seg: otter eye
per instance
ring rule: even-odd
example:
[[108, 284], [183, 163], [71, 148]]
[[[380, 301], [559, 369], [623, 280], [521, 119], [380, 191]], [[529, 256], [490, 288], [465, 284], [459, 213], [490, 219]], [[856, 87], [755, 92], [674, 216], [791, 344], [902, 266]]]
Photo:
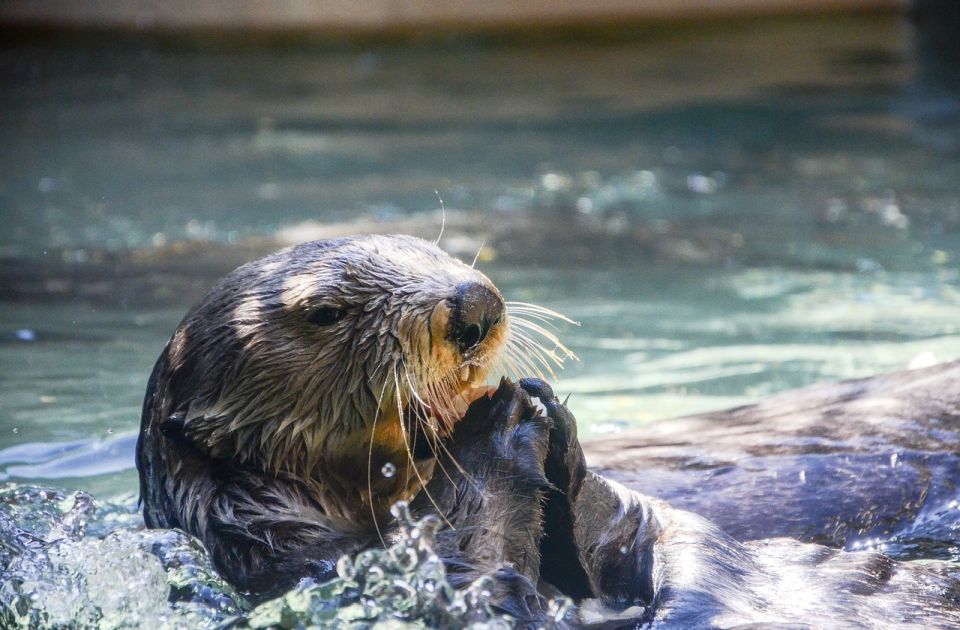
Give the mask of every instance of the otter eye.
[[311, 311], [307, 317], [308, 321], [317, 326], [326, 326], [335, 323], [341, 319], [345, 313], [344, 309], [333, 307], [321, 307]]

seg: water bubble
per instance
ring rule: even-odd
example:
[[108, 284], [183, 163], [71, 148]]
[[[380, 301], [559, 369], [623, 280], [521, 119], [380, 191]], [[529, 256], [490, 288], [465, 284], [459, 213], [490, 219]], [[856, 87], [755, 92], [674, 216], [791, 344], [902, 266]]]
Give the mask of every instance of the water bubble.
[[625, 423], [623, 424], [611, 422], [601, 423], [592, 425], [590, 429], [593, 433], [602, 434], [620, 433], [623, 429]]
[[36, 341], [36, 334], [34, 330], [28, 329], [19, 329], [14, 332], [17, 339], [23, 341]]
[[386, 462], [381, 469], [382, 475], [387, 478], [390, 478], [394, 476], [396, 472], [396, 466], [391, 462]]
[[557, 173], [550, 172], [543, 175], [541, 179], [541, 184], [546, 191], [555, 192], [568, 189], [570, 186], [570, 181], [567, 176]]
[[572, 600], [565, 597], [559, 597], [554, 599], [550, 599], [548, 603], [547, 612], [554, 624], [560, 624], [574, 605]]
[[12, 429], [12, 433], [14, 434], [18, 434], [19, 432], [19, 428], [17, 427], [13, 427]]
[[686, 182], [688, 189], [699, 194], [712, 194], [718, 191], [719, 185], [717, 181], [712, 177], [697, 173], [687, 176]]
[[619, 550], [621, 554], [627, 554], [629, 550], [627, 546], [625, 545], [621, 545], [623, 546], [620, 546]]
[[894, 203], [889, 203], [882, 208], [879, 214], [882, 222], [886, 225], [899, 229], [906, 229], [909, 225], [909, 218], [901, 212], [900, 207]]

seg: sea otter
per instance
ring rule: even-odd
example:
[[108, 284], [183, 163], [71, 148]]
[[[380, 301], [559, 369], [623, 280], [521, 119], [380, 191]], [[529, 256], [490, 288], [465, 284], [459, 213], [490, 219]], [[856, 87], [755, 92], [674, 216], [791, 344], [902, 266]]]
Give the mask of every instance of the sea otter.
[[220, 281], [183, 320], [155, 365], [145, 398], [137, 454], [146, 524], [151, 527], [179, 527], [201, 538], [221, 571], [239, 586], [256, 591], [272, 591], [305, 574], [325, 575], [340, 555], [375, 543], [390, 519], [389, 508], [397, 500], [413, 498], [433, 473], [435, 447], [466, 409], [473, 387], [484, 382], [488, 368], [506, 344], [508, 325], [504, 302], [496, 288], [483, 274], [448, 256], [434, 245], [416, 238], [372, 236], [307, 243], [242, 266]]
[[496, 389], [484, 385], [488, 373], [509, 364], [521, 371], [536, 371], [535, 361], [551, 354], [524, 333], [549, 333], [522, 315], [534, 312], [525, 304], [511, 313], [490, 279], [427, 242], [409, 237], [364, 236], [304, 244], [243, 266], [228, 275], [186, 316], [158, 360], [148, 385], [137, 452], [145, 519], [149, 527], [179, 527], [201, 538], [218, 568], [230, 581], [262, 598], [286, 589], [303, 577], [327, 578], [338, 556], [380, 544], [395, 533], [387, 510], [396, 499], [410, 500], [416, 513], [437, 513], [448, 525], [436, 542], [455, 584], [485, 573], [496, 577], [495, 604], [523, 624], [541, 624], [549, 597], [562, 593], [583, 604], [572, 624], [630, 627], [646, 623], [699, 627], [803, 622], [825, 612], [835, 624], [960, 622], [957, 610], [958, 585], [949, 565], [914, 568], [873, 552], [851, 553], [790, 540], [741, 543], [707, 520], [631, 490], [588, 470], [572, 414], [541, 379], [503, 380]]

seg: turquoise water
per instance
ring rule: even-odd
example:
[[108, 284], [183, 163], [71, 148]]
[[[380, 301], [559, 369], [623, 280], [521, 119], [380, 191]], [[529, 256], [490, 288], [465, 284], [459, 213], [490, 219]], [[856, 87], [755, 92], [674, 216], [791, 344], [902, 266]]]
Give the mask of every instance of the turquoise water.
[[533, 301], [564, 312], [582, 325], [561, 328], [561, 336], [579, 356], [558, 378], [589, 438], [660, 418], [742, 403], [786, 388], [960, 357], [960, 96], [950, 55], [935, 31], [914, 29], [904, 18], [860, 16], [657, 28], [623, 41], [524, 44], [463, 40], [389, 46], [243, 45], [99, 40], [9, 41], [0, 45], [0, 136], [0, 255], [0, 476], [113, 495], [135, 489], [131, 449], [149, 369], [183, 313], [217, 277], [238, 263], [296, 239], [323, 223], [332, 232], [404, 229], [432, 239], [439, 231], [438, 190], [449, 217], [442, 244], [468, 260], [485, 243], [479, 264], [512, 300]]
[[[209, 42], [110, 38], [0, 39], [0, 480], [0, 576], [0, 626], [16, 608], [21, 627], [87, 622], [100, 627], [213, 627], [241, 614], [251, 626], [270, 625], [283, 605], [301, 614], [385, 616], [392, 610], [486, 620], [489, 612], [478, 593], [448, 591], [449, 602], [377, 590], [370, 601], [386, 608], [360, 611], [343, 579], [255, 611], [214, 574], [201, 548], [181, 533], [141, 530], [132, 455], [149, 369], [184, 313], [217, 278], [242, 262], [304, 238], [367, 231], [402, 231], [434, 239], [446, 214], [441, 246], [484, 269], [510, 300], [534, 302], [559, 310], [581, 324], [559, 327], [560, 336], [580, 358], [557, 376], [556, 390], [570, 394], [584, 440], [676, 415], [735, 405], [792, 387], [960, 357], [960, 60], [950, 23], [916, 26], [897, 16], [855, 16], [648, 27], [628, 38], [534, 43], [452, 38], [393, 45]], [[436, 578], [436, 559], [427, 552], [389, 587]], [[42, 490], [33, 484], [84, 491]]]

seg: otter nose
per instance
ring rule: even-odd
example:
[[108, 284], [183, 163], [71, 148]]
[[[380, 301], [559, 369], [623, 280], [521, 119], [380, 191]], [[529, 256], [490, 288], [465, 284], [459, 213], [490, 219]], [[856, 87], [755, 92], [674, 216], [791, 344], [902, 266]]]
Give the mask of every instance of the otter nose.
[[481, 283], [473, 282], [466, 282], [457, 287], [451, 319], [450, 337], [458, 346], [461, 352], [466, 352], [476, 347], [483, 341], [491, 329], [502, 320], [504, 309], [503, 301], [497, 293]]

